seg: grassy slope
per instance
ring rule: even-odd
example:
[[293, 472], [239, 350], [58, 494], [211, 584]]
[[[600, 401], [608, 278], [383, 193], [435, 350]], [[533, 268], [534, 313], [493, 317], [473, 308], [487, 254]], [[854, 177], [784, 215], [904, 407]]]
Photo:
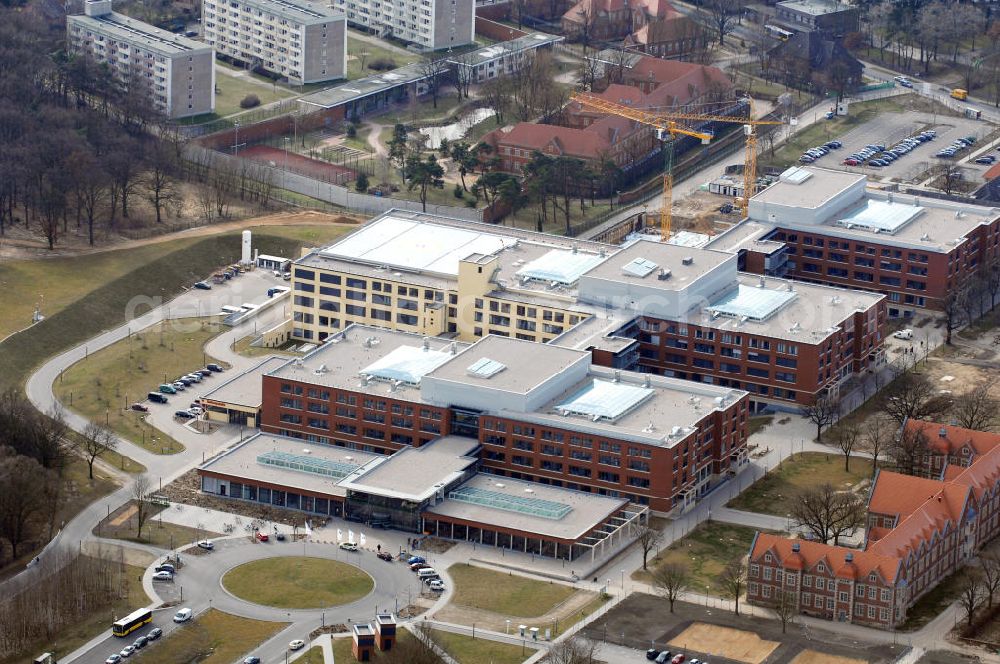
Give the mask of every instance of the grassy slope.
[[[237, 260], [239, 256], [239, 232], [234, 232], [193, 241], [183, 240], [180, 247], [172, 242], [151, 245], [153, 252], [143, 261], [128, 260], [130, 267], [96, 288], [88, 291], [78, 288], [75, 297], [67, 302], [64, 307], [27, 331], [15, 335], [0, 344], [0, 388], [17, 387], [26, 379], [29, 373], [46, 359], [126, 320], [133, 298], [172, 297], [197, 280], [204, 278], [220, 266]], [[301, 243], [292, 239], [278, 238], [261, 233], [254, 240], [261, 253], [296, 256]], [[85, 271], [82, 265], [75, 263], [65, 267], [61, 279], [85, 281], [97, 273]], [[52, 283], [56, 289], [60, 283], [42, 271], [37, 278]], [[136, 313], [145, 313], [141, 307]]]
[[482, 638], [474, 639], [470, 636], [436, 630], [432, 630], [430, 635], [434, 642], [460, 664], [517, 664], [533, 654], [534, 650], [527, 650], [522, 656], [522, 647], [488, 640]]

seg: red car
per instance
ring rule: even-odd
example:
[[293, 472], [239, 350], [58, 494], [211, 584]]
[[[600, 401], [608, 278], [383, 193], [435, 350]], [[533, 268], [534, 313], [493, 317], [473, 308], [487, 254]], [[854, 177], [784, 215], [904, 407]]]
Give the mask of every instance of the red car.
[[842, 162], [844, 165], [855, 166], [859, 165], [859, 161], [855, 159], [851, 158], [847, 158], [849, 159], [846, 159]]
[[269, 542], [269, 535], [261, 531], [257, 531], [256, 534], [256, 538], [261, 542]]
[[678, 654], [671, 660], [671, 664], [682, 664], [685, 660], [685, 655], [683, 654]]
[[133, 403], [130, 408], [134, 411], [143, 412], [147, 412], [149, 411], [148, 407], [140, 403]]

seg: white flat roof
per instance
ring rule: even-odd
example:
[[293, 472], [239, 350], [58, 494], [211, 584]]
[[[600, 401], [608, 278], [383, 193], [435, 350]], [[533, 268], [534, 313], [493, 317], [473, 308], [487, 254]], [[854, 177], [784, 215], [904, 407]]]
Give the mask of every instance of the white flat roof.
[[202, 398], [207, 400], [259, 409], [262, 403], [262, 375], [276, 369], [289, 361], [287, 357], [272, 355], [243, 372], [231, 377], [223, 383], [203, 395]]
[[518, 240], [476, 229], [466, 229], [452, 226], [432, 225], [416, 220], [390, 215], [374, 220], [346, 238], [322, 250], [321, 255], [343, 258], [410, 270], [424, 270], [445, 275], [457, 275], [460, 261], [473, 254], [491, 255], [507, 246], [515, 245]]

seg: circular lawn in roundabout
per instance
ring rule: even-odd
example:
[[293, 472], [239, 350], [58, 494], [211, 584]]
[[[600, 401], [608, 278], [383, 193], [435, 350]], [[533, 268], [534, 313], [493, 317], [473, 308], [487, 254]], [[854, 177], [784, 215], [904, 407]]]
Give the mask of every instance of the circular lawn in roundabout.
[[222, 578], [222, 584], [229, 593], [241, 599], [252, 603], [284, 609], [311, 609], [337, 606], [351, 603], [371, 593], [374, 588], [374, 581], [367, 573], [352, 565], [322, 558], [295, 556], [282, 556], [262, 559], [242, 564], [229, 570]]

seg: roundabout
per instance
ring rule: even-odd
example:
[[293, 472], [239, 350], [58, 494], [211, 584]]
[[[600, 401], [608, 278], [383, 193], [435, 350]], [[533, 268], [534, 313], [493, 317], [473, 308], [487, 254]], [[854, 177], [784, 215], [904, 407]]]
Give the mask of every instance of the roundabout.
[[370, 594], [374, 589], [374, 581], [370, 575], [354, 565], [325, 558], [298, 556], [276, 556], [244, 563], [232, 568], [222, 576], [221, 585], [231, 595], [250, 603], [282, 609], [317, 609], [334, 607], [352, 603]]

